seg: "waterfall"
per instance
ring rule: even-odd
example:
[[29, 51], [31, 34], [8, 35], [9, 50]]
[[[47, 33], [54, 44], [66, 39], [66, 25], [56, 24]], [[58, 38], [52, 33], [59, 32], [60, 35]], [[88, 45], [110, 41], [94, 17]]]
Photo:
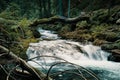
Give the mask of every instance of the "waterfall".
[[63, 40], [57, 40], [53, 41], [41, 41], [38, 43], [30, 43], [30, 45], [27, 51], [28, 58], [31, 58], [36, 57], [42, 55], [54, 56], [59, 57], [65, 59], [69, 61], [69, 60], [73, 61], [74, 60], [107, 60], [107, 58], [109, 54], [106, 52], [102, 51], [100, 47], [96, 46], [94, 46], [91, 44], [83, 45], [78, 42], [69, 41]]
[[[40, 37], [44, 40], [37, 43], [30, 43], [26, 53], [28, 57], [29, 60], [32, 60], [27, 62], [34, 67], [40, 67], [41, 64], [45, 69], [49, 69], [52, 64], [54, 63], [66, 61], [79, 65], [92, 70], [96, 72], [96, 73], [101, 79], [102, 80], [119, 80], [120, 78], [120, 64], [118, 63], [107, 61], [107, 57], [108, 57], [110, 53], [108, 53], [102, 50], [101, 49], [99, 46], [96, 46], [92, 45], [92, 43], [83, 44], [79, 42], [76, 42], [68, 40], [63, 40], [59, 38], [57, 34], [53, 34], [55, 33], [52, 31], [45, 30], [39, 29], [39, 33], [40, 32], [42, 36]], [[61, 70], [61, 66], [60, 65], [58, 69], [57, 67], [57, 70]], [[50, 39], [51, 40], [46, 40], [46, 39]], [[65, 64], [64, 67], [65, 69]], [[68, 80], [70, 79], [65, 79]]]

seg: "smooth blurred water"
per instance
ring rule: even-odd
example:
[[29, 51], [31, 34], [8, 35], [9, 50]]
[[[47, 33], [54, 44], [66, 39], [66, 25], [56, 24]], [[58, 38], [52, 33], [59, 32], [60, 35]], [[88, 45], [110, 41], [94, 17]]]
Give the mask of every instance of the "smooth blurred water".
[[[108, 57], [110, 53], [108, 53], [102, 50], [101, 49], [100, 47], [92, 45], [91, 43], [83, 44], [81, 43], [68, 40], [63, 40], [59, 39], [57, 34], [53, 34], [54, 32], [43, 30], [41, 29], [39, 30], [42, 35], [41, 39], [42, 38], [46, 38], [55, 39], [50, 41], [44, 40], [37, 43], [30, 43], [29, 48], [28, 47], [27, 52], [28, 58], [34, 60], [32, 61], [28, 61], [29, 64], [44, 71], [44, 69], [47, 73], [47, 71], [53, 64], [61, 62], [68, 62], [73, 63], [79, 66], [83, 66], [83, 67], [93, 71], [100, 79], [101, 80], [120, 80], [120, 63], [118, 63], [107, 61], [107, 57]], [[76, 69], [72, 66], [74, 65], [63, 64], [65, 63], [57, 65], [53, 68], [53, 71], [62, 71], [70, 69], [71, 70]], [[61, 79], [56, 78], [55, 80], [70, 80], [70, 78], [62, 78], [62, 77], [66, 75], [64, 74], [59, 76], [63, 76], [59, 78]], [[96, 80], [92, 78], [91, 78], [87, 75], [90, 80]], [[74, 80], [84, 80], [79, 78]], [[85, 72], [82, 74], [86, 75]], [[81, 72], [83, 72], [82, 70]], [[35, 57], [37, 58], [34, 58]]]

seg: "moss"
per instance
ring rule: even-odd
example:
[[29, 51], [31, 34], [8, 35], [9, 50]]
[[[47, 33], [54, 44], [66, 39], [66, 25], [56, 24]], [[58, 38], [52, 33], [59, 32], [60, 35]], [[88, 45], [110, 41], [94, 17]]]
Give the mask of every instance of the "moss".
[[47, 18], [42, 18], [44, 19], [39, 19], [41, 20], [37, 21], [41, 23], [46, 22], [50, 20]]
[[[3, 39], [3, 42], [1, 42], [1, 45], [6, 46], [4, 47], [11, 48], [9, 49], [17, 55], [25, 59], [26, 59], [26, 49], [27, 49], [30, 42], [37, 42], [37, 41], [34, 37], [31, 30], [28, 26], [29, 25], [31, 21], [25, 18], [21, 19], [20, 21], [10, 20], [2, 18], [1, 17], [0, 27], [1, 33], [0, 37], [2, 41]], [[4, 42], [5, 41], [7, 42]]]
[[71, 25], [67, 24], [61, 28], [60, 32], [64, 33], [72, 31], [71, 30]]
[[86, 22], [88, 21], [81, 21], [77, 23], [76, 26], [77, 29], [89, 29], [90, 27], [88, 23]]
[[19, 39], [19, 44], [13, 45], [10, 50], [14, 53], [20, 57], [24, 59], [27, 59], [26, 52], [27, 48], [29, 47], [29, 43], [34, 42], [32, 43], [37, 42], [39, 41], [35, 38], [23, 39], [19, 38], [20, 40]]
[[110, 14], [111, 16], [110, 17], [114, 20], [115, 20], [119, 19], [120, 15], [119, 10], [120, 12], [120, 6], [116, 6], [112, 8], [111, 7]]
[[51, 17], [51, 19], [56, 19], [60, 17], [56, 15], [56, 16]]
[[87, 40], [88, 42], [91, 38], [91, 35], [89, 34], [81, 34], [83, 35], [79, 35], [78, 39], [79, 37], [79, 40], [83, 41]]
[[98, 39], [95, 39], [93, 43], [95, 45], [99, 46], [105, 43], [107, 43], [107, 41]]
[[90, 30], [93, 32], [100, 32], [108, 30], [106, 29], [109, 28], [109, 25], [104, 23], [103, 24], [97, 25], [92, 25], [92, 26]]
[[117, 37], [116, 33], [112, 32], [97, 32], [92, 34], [94, 39], [98, 38], [99, 39], [110, 41], [112, 42], [117, 40], [118, 39], [118, 35]]
[[101, 23], [107, 22], [108, 20], [109, 15], [108, 14], [108, 10], [106, 9], [102, 9], [94, 11], [91, 17], [92, 22], [93, 21], [97, 21]]
[[103, 50], [111, 50], [116, 49], [120, 49], [120, 42], [118, 43], [107, 44], [103, 44], [102, 47]]
[[91, 30], [93, 38], [96, 39], [96, 38], [101, 40], [114, 41], [118, 39], [118, 33], [116, 33], [116, 30], [114, 33], [113, 29], [116, 29], [111, 26], [106, 24], [102, 24], [100, 25], [96, 25], [92, 26]]

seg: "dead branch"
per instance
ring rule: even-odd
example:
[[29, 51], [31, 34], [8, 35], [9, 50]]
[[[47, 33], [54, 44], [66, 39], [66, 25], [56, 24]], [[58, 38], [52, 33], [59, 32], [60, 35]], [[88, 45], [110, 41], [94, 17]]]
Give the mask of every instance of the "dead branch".
[[[93, 77], [97, 80], [101, 80], [96, 76], [96, 74], [92, 72], [92, 71], [85, 68], [81, 66], [70, 62], [62, 58], [55, 56], [41, 55], [42, 56], [37, 56], [30, 59], [28, 60], [30, 61], [36, 58], [41, 57], [48, 57], [55, 58], [61, 60], [63, 60], [63, 62], [59, 62], [52, 65], [49, 69], [47, 73], [46, 79], [48, 79], [49, 74], [52, 68], [57, 65], [63, 63], [74, 65], [72, 66], [75, 67], [77, 69], [81, 76], [81, 77], [85, 79], [84, 77], [80, 72], [79, 69], [84, 71]], [[77, 66], [79, 67], [76, 67]]]
[[[19, 64], [22, 69], [27, 71], [34, 76], [36, 80], [44, 80], [45, 76], [46, 75], [41, 72], [38, 73], [40, 74], [37, 73], [33, 67], [32, 67], [27, 63], [25, 62], [27, 61], [25, 61], [19, 57], [18, 57], [14, 54], [11, 52], [9, 54], [5, 54], [0, 56], [0, 64], [3, 65], [11, 63], [15, 63]], [[8, 53], [10, 51], [8, 49], [0, 45], [0, 54], [4, 53]]]

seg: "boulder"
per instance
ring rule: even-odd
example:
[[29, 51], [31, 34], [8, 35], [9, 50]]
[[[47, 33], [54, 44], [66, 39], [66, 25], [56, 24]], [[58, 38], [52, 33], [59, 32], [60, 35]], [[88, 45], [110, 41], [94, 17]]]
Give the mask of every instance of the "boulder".
[[110, 55], [108, 58], [109, 61], [120, 62], [120, 55]]
[[32, 31], [35, 38], [40, 38], [41, 36], [41, 34], [35, 29], [33, 30]]
[[120, 62], [120, 49], [116, 49], [109, 51], [112, 53], [108, 58], [108, 60], [116, 62]]

